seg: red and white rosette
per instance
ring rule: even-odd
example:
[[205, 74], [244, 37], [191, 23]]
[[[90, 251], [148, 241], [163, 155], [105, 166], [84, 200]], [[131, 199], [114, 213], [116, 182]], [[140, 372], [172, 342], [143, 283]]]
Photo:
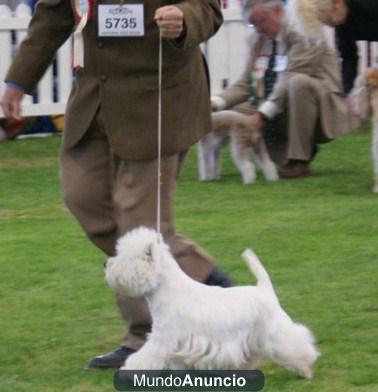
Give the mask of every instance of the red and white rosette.
[[73, 67], [76, 68], [80, 67], [84, 67], [84, 51], [83, 30], [88, 22], [92, 21], [94, 5], [95, 0], [71, 0], [73, 10], [75, 18], [77, 22], [75, 31], [74, 31], [73, 54]]

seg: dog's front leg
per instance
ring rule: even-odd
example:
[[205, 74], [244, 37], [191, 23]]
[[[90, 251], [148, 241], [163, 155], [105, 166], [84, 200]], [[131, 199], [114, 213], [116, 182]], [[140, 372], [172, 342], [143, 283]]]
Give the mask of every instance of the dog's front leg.
[[267, 181], [275, 181], [279, 180], [279, 177], [276, 166], [271, 159], [264, 140], [262, 137], [255, 149], [251, 149], [256, 162], [260, 168], [264, 176]]
[[121, 368], [121, 370], [163, 370], [166, 366], [166, 357], [167, 351], [165, 347], [154, 342], [147, 341], [141, 349], [135, 353], [129, 356], [125, 363]]

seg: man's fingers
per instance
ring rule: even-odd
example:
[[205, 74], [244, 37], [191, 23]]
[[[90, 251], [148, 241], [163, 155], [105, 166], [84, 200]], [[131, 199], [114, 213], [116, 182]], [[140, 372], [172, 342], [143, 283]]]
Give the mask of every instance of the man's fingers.
[[17, 120], [21, 119], [20, 112], [20, 108], [19, 104], [16, 103], [18, 102], [12, 102], [4, 101], [6, 102], [2, 102], [1, 104], [4, 114], [6, 118], [11, 120], [12, 119]]
[[178, 7], [172, 6], [165, 6], [156, 10], [155, 19], [160, 29], [162, 36], [169, 39], [174, 39], [179, 37], [183, 31], [184, 27], [184, 20], [182, 11]]
[[165, 6], [156, 10], [155, 15], [155, 20], [179, 20], [183, 18], [183, 14], [181, 10], [178, 8], [174, 6]]
[[7, 87], [4, 94], [1, 104], [4, 114], [7, 119], [14, 120], [22, 120], [21, 111], [21, 102], [24, 94], [17, 89], [11, 87]]

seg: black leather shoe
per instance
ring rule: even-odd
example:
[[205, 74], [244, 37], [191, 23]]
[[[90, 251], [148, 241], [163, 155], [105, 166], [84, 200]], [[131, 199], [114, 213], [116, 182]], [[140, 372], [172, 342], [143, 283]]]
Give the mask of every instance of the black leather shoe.
[[233, 286], [232, 282], [228, 275], [226, 275], [223, 271], [216, 267], [211, 271], [211, 272], [207, 279], [205, 280], [204, 284], [212, 286], [218, 286], [226, 288], [229, 287]]
[[85, 369], [101, 369], [120, 368], [124, 363], [127, 358], [132, 354], [136, 352], [136, 350], [123, 346], [121, 346], [114, 351], [107, 353], [103, 355], [97, 356], [90, 359]]

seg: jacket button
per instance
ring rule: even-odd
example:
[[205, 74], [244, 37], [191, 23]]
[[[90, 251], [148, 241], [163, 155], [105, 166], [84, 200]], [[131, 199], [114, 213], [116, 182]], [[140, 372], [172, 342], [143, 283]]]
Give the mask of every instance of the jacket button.
[[103, 73], [100, 77], [100, 80], [104, 82], [107, 80], [107, 76], [104, 74]]
[[98, 41], [97, 44], [98, 48], [102, 48], [104, 45], [105, 44], [101, 41]]

